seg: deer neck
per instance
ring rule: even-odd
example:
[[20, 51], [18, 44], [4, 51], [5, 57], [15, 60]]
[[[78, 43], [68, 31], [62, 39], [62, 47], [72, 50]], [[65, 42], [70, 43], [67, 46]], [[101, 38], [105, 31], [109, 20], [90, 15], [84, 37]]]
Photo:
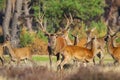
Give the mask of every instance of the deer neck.
[[113, 39], [110, 38], [110, 41], [106, 43], [108, 44], [107, 48], [109, 53], [112, 54], [114, 50], [114, 48], [115, 48], [113, 43]]
[[96, 53], [98, 53], [100, 49], [100, 48], [97, 47], [97, 43], [96, 39], [94, 40], [92, 40], [91, 45], [91, 49], [92, 55], [96, 55]]
[[10, 42], [7, 46], [9, 54], [11, 57], [15, 57], [15, 53], [14, 50], [10, 44]]
[[65, 39], [67, 43], [67, 45], [73, 45], [73, 44], [69, 38], [67, 34], [66, 36], [63, 36]]

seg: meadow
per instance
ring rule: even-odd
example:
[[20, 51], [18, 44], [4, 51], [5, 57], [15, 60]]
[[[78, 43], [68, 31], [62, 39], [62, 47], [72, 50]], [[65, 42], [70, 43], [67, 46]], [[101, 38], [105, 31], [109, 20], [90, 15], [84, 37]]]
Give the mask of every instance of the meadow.
[[[33, 61], [34, 61], [38, 64], [35, 65], [29, 62], [25, 63], [22, 63], [18, 66], [14, 64], [16, 63], [13, 63], [10, 65], [6, 63], [4, 66], [0, 66], [0, 80], [119, 80], [120, 78], [120, 66], [118, 65], [113, 65], [113, 61], [112, 57], [108, 54], [106, 55], [105, 56], [104, 61], [104, 65], [98, 65], [98, 61], [99, 61], [97, 57], [96, 57], [95, 61], [96, 59], [96, 65], [87, 65], [86, 67], [81, 64], [80, 65], [79, 67], [73, 66], [73, 63], [72, 65], [70, 61], [70, 63], [72, 66], [70, 66], [61, 71], [56, 71], [56, 64], [55, 66], [56, 59], [57, 58], [53, 57], [53, 65], [51, 70], [49, 67], [49, 57], [46, 55], [35, 55], [32, 57]], [[7, 60], [9, 59], [8, 56], [6, 56]]]

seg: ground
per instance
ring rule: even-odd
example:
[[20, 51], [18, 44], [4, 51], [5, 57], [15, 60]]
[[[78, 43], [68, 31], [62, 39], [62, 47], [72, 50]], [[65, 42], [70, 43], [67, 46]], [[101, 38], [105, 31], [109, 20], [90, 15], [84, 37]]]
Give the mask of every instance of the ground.
[[[41, 55], [43, 56], [38, 55], [34, 55], [32, 58], [36, 64], [32, 64], [31, 62], [26, 62], [28, 63], [21, 62], [21, 64], [19, 65], [14, 64], [16, 63], [12, 63], [12, 65], [10, 65], [6, 63], [5, 66], [0, 66], [0, 80], [119, 80], [120, 78], [120, 67], [118, 64], [117, 66], [113, 65], [113, 60], [111, 56], [107, 54], [106, 56], [105, 54], [104, 65], [102, 66], [98, 65], [98, 59], [99, 58], [94, 59], [97, 61], [97, 63], [94, 67], [94, 65], [87, 65], [86, 67], [82, 65], [80, 65], [80, 66], [76, 68], [75, 65], [73, 68], [73, 66], [61, 71], [56, 71], [56, 65], [55, 63], [56, 59], [57, 58], [53, 57], [53, 65], [51, 70], [49, 67], [49, 59], [47, 55]], [[8, 56], [6, 56], [7, 60], [9, 60]]]

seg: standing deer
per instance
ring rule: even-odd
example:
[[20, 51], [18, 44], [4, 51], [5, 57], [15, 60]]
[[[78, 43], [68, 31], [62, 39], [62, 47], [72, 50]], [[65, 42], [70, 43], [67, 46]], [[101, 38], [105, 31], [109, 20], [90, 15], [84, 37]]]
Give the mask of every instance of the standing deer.
[[[115, 48], [114, 41], [117, 37], [116, 35], [119, 31], [118, 29], [115, 33], [114, 31], [114, 34], [111, 35], [109, 32], [105, 39], [107, 42], [107, 49], [109, 53], [110, 53], [114, 60], [114, 64], [118, 63], [116, 62], [120, 63], [120, 53], [119, 55], [120, 50], [120, 46], [116, 46]], [[108, 27], [110, 31], [112, 31], [110, 27]]]
[[120, 53], [119, 55], [120, 50], [120, 46], [116, 47], [114, 45], [114, 40], [116, 36], [112, 35], [108, 35], [106, 38], [107, 44], [107, 49], [108, 51], [111, 55], [115, 61], [114, 62], [115, 65], [118, 61], [120, 64]]
[[[96, 41], [97, 43], [96, 48], [101, 48], [101, 51], [97, 53], [96, 54], [99, 59], [100, 59], [99, 64], [102, 64], [103, 62], [105, 50], [104, 48], [105, 48], [106, 41], [104, 40], [106, 36], [105, 34], [105, 36], [97, 38], [96, 37]], [[89, 42], [92, 38], [92, 36], [93, 38], [92, 33], [96, 28], [94, 28], [91, 30], [86, 31], [87, 37], [87, 42]]]
[[76, 60], [81, 60], [83, 62], [88, 62], [93, 61], [94, 63], [94, 58], [95, 54], [99, 52], [100, 51], [102, 50], [100, 48], [98, 49], [95, 48], [97, 44], [96, 39], [97, 38], [92, 38], [91, 41], [91, 47], [92, 45], [91, 49], [86, 48], [72, 45], [67, 45], [62, 52], [62, 54], [63, 58], [61, 62], [58, 66], [60, 66], [60, 69], [63, 69], [63, 67], [67, 62], [73, 58], [78, 59]]
[[[77, 40], [76, 43], [77, 41], [76, 45], [80, 47], [84, 47], [90, 49], [91, 49], [91, 46], [89, 42], [90, 42], [93, 37], [93, 31], [97, 28], [92, 28], [94, 29], [90, 29], [86, 30], [86, 33], [87, 37], [86, 38], [82, 38], [78, 43], [78, 39], [75, 40]], [[100, 47], [101, 49], [102, 50], [96, 53], [96, 54], [99, 58], [100, 59], [99, 63], [102, 64], [103, 62], [105, 50], [104, 51], [105, 46], [105, 42], [106, 43], [104, 39], [106, 37], [102, 37], [100, 38], [96, 38], [96, 40], [97, 44], [95, 48], [97, 49], [98, 47], [98, 51]]]
[[44, 32], [43, 33], [47, 36], [48, 36], [48, 50], [50, 63], [50, 67], [52, 67], [52, 55], [53, 55], [57, 57], [57, 64], [61, 63], [60, 62], [60, 54], [62, 53], [60, 53], [65, 47], [65, 46], [69, 44], [70, 42], [67, 43], [66, 38], [69, 38], [67, 37], [66, 36], [67, 31], [68, 33], [69, 27], [72, 23], [73, 20], [71, 15], [70, 13], [70, 18], [71, 19], [67, 18], [66, 14], [65, 17], [67, 21], [67, 25], [66, 23], [65, 30], [64, 28], [61, 32], [52, 34], [52, 33], [47, 32], [46, 28], [47, 27], [43, 25], [43, 15], [41, 18], [37, 19], [37, 21], [40, 25], [40, 30]]
[[[23, 61], [28, 60], [32, 62], [33, 62], [32, 59], [32, 53], [30, 52], [32, 52], [30, 48], [31, 47], [17, 48], [13, 48], [10, 41], [7, 39], [6, 40], [3, 45], [3, 46], [7, 51], [8, 49], [8, 54], [10, 55], [11, 61], [17, 62], [18, 65], [20, 61], [25, 60]], [[9, 37], [8, 35], [7, 37]]]

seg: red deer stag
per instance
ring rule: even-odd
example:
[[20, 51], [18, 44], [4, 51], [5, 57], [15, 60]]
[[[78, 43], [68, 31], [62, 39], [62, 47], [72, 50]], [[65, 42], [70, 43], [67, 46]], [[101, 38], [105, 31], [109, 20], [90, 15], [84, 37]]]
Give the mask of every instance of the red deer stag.
[[[66, 23], [65, 29], [58, 33], [54, 33], [54, 34], [47, 32], [46, 28], [47, 27], [43, 25], [43, 16], [38, 19], [37, 20], [37, 21], [40, 25], [40, 30], [44, 32], [44, 34], [48, 36], [48, 49], [50, 64], [50, 68], [52, 65], [52, 55], [56, 56], [57, 58], [57, 64], [59, 64], [60, 60], [60, 55], [61, 53], [60, 52], [64, 49], [67, 44], [68, 46], [68, 44], [65, 38], [66, 38], [66, 34], [65, 33], [70, 29], [68, 29], [70, 25], [71, 25], [73, 20], [72, 21], [72, 17], [70, 13], [69, 17], [68, 19], [65, 14], [65, 17], [67, 21], [67, 25]], [[60, 34], [63, 34], [61, 37]]]

